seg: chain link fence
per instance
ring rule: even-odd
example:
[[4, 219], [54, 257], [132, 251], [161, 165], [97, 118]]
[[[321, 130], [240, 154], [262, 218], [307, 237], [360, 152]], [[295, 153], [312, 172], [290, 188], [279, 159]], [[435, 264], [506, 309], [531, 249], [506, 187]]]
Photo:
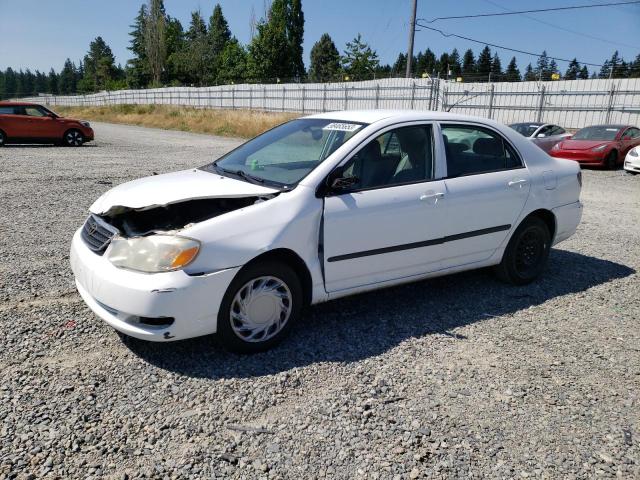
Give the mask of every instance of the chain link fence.
[[640, 124], [640, 78], [628, 79], [598, 79], [539, 82], [459, 83], [436, 79], [415, 79], [393, 78], [367, 81], [314, 84], [244, 84], [208, 87], [170, 87], [154, 89], [109, 91], [85, 95], [31, 97], [23, 100], [65, 106], [100, 106], [130, 104], [176, 105], [199, 108], [242, 109], [276, 112], [294, 112], [305, 114], [339, 110], [374, 109], [409, 109], [442, 111], [491, 118], [503, 123], [538, 121], [553, 123], [572, 129], [600, 123]]

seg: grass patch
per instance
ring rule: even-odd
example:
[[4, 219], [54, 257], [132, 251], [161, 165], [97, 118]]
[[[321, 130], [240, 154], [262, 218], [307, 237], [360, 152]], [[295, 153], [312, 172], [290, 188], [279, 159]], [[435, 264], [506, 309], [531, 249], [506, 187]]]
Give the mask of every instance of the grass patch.
[[133, 125], [233, 137], [250, 138], [300, 115], [292, 113], [273, 113], [243, 110], [221, 110], [159, 105], [112, 105], [114, 106], [84, 107], [51, 106], [52, 110], [63, 116], [87, 120]]

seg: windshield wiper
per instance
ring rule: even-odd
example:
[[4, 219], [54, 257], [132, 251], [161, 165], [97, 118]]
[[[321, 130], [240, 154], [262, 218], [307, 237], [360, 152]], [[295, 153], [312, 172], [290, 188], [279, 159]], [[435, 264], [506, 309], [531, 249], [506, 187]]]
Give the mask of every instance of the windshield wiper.
[[234, 175], [240, 177], [245, 180], [250, 182], [264, 184], [265, 180], [259, 177], [254, 176], [247, 173], [242, 170], [230, 170], [219, 166], [215, 163], [211, 164], [217, 172]]

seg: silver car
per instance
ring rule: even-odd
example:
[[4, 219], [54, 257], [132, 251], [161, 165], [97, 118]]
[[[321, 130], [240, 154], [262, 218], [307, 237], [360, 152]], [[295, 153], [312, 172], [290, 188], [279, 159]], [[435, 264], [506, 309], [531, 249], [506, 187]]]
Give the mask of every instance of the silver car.
[[546, 152], [549, 153], [555, 144], [571, 136], [571, 134], [567, 132], [561, 127], [553, 124], [549, 124], [538, 122], [525, 122], [508, 125], [513, 129], [524, 136], [528, 138]]

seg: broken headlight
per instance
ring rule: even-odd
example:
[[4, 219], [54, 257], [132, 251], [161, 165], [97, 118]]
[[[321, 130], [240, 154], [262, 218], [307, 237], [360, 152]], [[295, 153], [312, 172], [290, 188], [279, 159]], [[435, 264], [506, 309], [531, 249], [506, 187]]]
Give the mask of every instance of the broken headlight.
[[106, 254], [109, 261], [117, 267], [149, 273], [155, 273], [171, 271], [182, 269], [194, 260], [200, 250], [200, 242], [189, 238], [171, 235], [152, 235], [144, 237], [125, 238], [118, 236], [114, 237]]

